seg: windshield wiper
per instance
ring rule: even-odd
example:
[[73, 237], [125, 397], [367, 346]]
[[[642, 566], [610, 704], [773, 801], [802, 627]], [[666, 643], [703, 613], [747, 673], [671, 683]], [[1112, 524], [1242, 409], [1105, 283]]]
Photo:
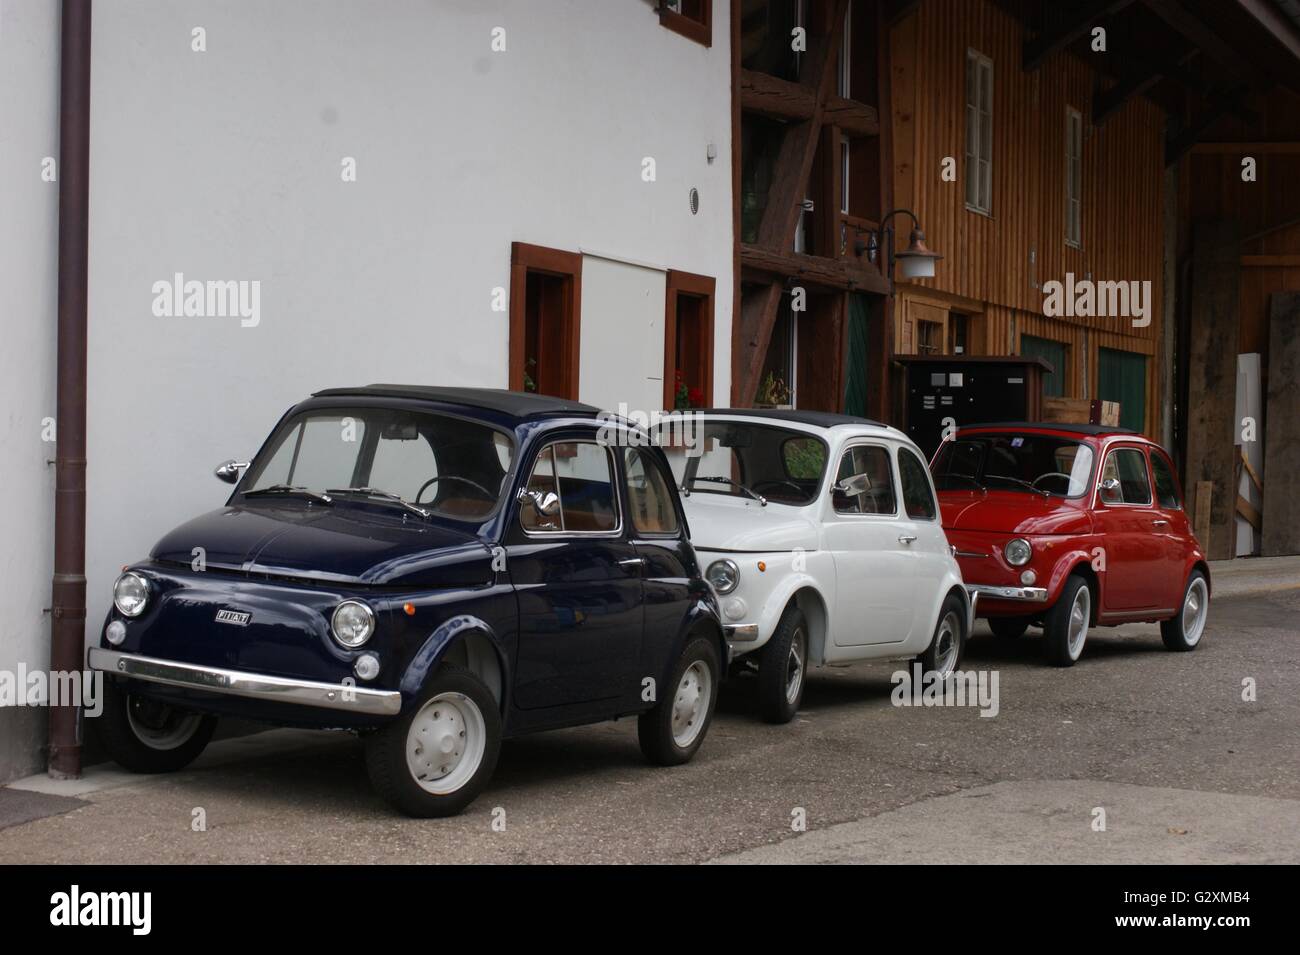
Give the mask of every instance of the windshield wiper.
[[341, 488], [327, 489], [326, 493], [343, 496], [350, 495], [362, 495], [398, 505], [426, 519], [431, 515], [431, 511], [405, 500], [398, 495], [382, 489], [367, 486], [363, 487]]
[[973, 484], [982, 491], [987, 493], [987, 489], [978, 479], [971, 475], [969, 475], [952, 472], [941, 476], [943, 479], [956, 478], [962, 479], [968, 481]]
[[281, 494], [301, 496], [322, 503], [331, 504], [332, 500], [327, 493], [318, 492], [304, 487], [285, 484], [274, 484], [266, 487], [254, 489], [242, 492], [244, 498], [264, 495]]
[[751, 490], [739, 482], [720, 476], [697, 476], [692, 479], [693, 482], [701, 482], [724, 483], [737, 488], [753, 499], [759, 502], [762, 506], [766, 506], [768, 502], [765, 497]]
[[1002, 480], [1012, 482], [1023, 486], [1028, 489], [1033, 493], [1040, 494], [1045, 497], [1050, 497], [1050, 494], [1046, 491], [1038, 488], [1031, 483], [1015, 477], [1002, 475], [986, 474], [985, 477], [989, 479]]

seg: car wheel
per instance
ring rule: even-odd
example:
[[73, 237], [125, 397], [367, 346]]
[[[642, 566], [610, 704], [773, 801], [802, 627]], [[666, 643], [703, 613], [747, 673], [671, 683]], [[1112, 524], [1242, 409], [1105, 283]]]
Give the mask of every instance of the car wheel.
[[777, 724], [788, 723], [795, 715], [802, 700], [808, 655], [807, 621], [798, 606], [791, 604], [784, 612], [771, 638], [760, 652], [758, 684], [758, 698], [760, 714], [765, 721]]
[[1024, 635], [1029, 626], [1031, 621], [1029, 617], [1018, 616], [1014, 617], [988, 617], [988, 623], [993, 634], [1001, 639], [1012, 640], [1018, 639]]
[[679, 765], [689, 761], [703, 742], [715, 708], [721, 668], [717, 646], [714, 641], [704, 636], [690, 637], [672, 672], [669, 681], [654, 707], [640, 715], [638, 721], [638, 737], [642, 752], [649, 761], [658, 765]]
[[1181, 610], [1177, 615], [1161, 623], [1162, 639], [1167, 649], [1178, 651], [1191, 651], [1198, 645], [1203, 634], [1208, 617], [1209, 603], [1209, 588], [1204, 572], [1195, 569], [1189, 577]]
[[217, 723], [216, 717], [201, 714], [132, 693], [110, 678], [104, 682], [103, 711], [94, 720], [110, 757], [130, 772], [151, 774], [177, 771], [188, 765], [201, 754], [213, 736]]
[[423, 818], [456, 815], [471, 803], [490, 780], [498, 758], [501, 739], [501, 721], [497, 703], [488, 687], [471, 671], [444, 663], [426, 684], [418, 700], [409, 713], [365, 739], [365, 761], [372, 784], [381, 797], [406, 815]]
[[1066, 581], [1059, 599], [1046, 615], [1044, 621], [1044, 645], [1048, 661], [1055, 666], [1066, 667], [1072, 666], [1080, 657], [1085, 645], [1091, 618], [1092, 591], [1084, 577], [1072, 574]]
[[921, 665], [923, 674], [936, 673], [944, 680], [958, 668], [964, 649], [966, 637], [966, 607], [956, 595], [949, 594], [941, 608], [932, 640], [926, 651], [916, 657], [914, 661]]

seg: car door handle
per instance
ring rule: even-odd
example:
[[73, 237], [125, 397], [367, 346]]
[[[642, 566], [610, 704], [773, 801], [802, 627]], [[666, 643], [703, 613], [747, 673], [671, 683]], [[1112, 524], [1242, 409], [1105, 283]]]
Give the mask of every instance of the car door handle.
[[642, 557], [635, 557], [633, 558], [619, 559], [618, 562], [621, 566], [638, 566], [643, 564], [645, 559]]
[[909, 544], [913, 542], [917, 539], [915, 535], [899, 534], [898, 539], [899, 543], [904, 544]]
[[1156, 519], [1152, 521], [1153, 527], [1165, 527], [1169, 525], [1169, 521], [1162, 519]]

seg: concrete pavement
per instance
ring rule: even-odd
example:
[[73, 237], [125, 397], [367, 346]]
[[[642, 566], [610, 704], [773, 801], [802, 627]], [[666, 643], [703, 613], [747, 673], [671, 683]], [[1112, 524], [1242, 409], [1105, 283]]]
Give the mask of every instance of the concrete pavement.
[[[1094, 630], [1082, 662], [1067, 671], [1043, 666], [1035, 637], [1005, 645], [980, 627], [964, 666], [1000, 674], [1000, 713], [990, 720], [971, 708], [901, 708], [890, 705], [892, 664], [815, 671], [809, 682], [803, 711], [785, 728], [758, 722], [747, 682], [728, 684], [707, 742], [692, 765], [666, 770], [647, 767], [639, 756], [632, 721], [555, 732], [507, 743], [491, 788], [461, 818], [423, 821], [395, 817], [368, 789], [358, 741], [345, 735], [279, 731], [216, 743], [193, 768], [170, 777], [140, 778], [103, 768], [70, 785], [37, 777], [20, 785], [82, 800], [74, 809], [0, 829], [0, 860], [15, 862], [698, 862], [739, 857], [745, 861], [1120, 861], [1125, 860], [1300, 861], [1296, 806], [1300, 803], [1300, 590], [1275, 590], [1244, 597], [1216, 596], [1205, 641], [1194, 653], [1167, 653], [1153, 625]], [[1094, 833], [1092, 809], [1106, 808], [1108, 832]], [[1243, 701], [1243, 679], [1255, 681], [1256, 700]], [[801, 815], [809, 832], [791, 829]]]

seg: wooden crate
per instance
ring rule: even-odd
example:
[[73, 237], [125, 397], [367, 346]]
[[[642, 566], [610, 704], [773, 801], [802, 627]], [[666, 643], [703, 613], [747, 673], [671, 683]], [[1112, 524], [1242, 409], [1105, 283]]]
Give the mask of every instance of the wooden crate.
[[1118, 427], [1120, 407], [1119, 402], [1071, 398], [1045, 397], [1043, 401], [1043, 421], [1063, 423], [1098, 424]]

